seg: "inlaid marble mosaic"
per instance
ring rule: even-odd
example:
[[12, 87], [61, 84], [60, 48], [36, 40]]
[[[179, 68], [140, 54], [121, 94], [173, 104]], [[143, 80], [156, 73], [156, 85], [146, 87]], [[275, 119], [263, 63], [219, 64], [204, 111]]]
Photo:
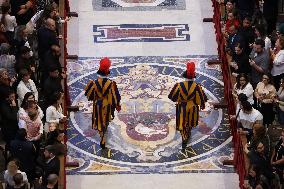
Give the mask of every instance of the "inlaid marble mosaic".
[[[83, 88], [90, 79], [95, 79], [100, 58], [81, 58], [77, 61], [68, 63], [69, 80], [68, 85], [72, 103], [80, 106], [80, 111], [76, 113], [71, 113], [68, 128], [68, 158], [79, 162], [81, 167], [68, 170], [66, 174], [115, 174], [138, 173], [161, 173], [206, 172], [233, 172], [233, 167], [222, 166], [222, 160], [232, 158], [231, 137], [228, 115], [225, 109], [213, 109], [212, 103], [224, 102], [222, 74], [219, 66], [207, 66], [207, 59], [216, 58], [215, 56], [187, 56], [183, 57], [119, 57], [111, 58], [112, 62], [110, 78], [116, 81], [122, 97], [122, 111], [116, 114], [115, 118], [109, 126], [107, 134], [106, 150], [101, 150], [99, 146], [99, 135], [91, 128], [92, 102], [88, 102], [84, 96]], [[175, 131], [175, 105], [167, 97], [170, 90], [175, 83], [184, 80], [181, 76], [185, 69], [187, 61], [195, 61], [197, 74], [196, 81], [202, 85], [209, 99], [205, 109], [200, 114], [201, 118], [198, 127], [192, 130], [192, 138], [185, 151], [181, 151], [181, 138], [179, 133]]]
[[94, 39], [94, 43], [117, 42], [160, 42], [183, 41], [190, 41], [189, 29], [188, 24], [124, 24], [120, 25], [93, 25]]
[[99, 11], [150, 11], [169, 10], [183, 10], [186, 8], [185, 4], [185, 0], [93, 0], [93, 2], [92, 2], [94, 10]]

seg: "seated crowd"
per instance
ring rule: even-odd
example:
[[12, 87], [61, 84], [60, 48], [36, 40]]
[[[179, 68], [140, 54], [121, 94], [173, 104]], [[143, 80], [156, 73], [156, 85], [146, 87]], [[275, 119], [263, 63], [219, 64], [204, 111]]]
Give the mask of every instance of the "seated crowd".
[[63, 112], [62, 105], [64, 97], [64, 91], [61, 82], [65, 77], [64, 71], [64, 67], [61, 66], [60, 59], [61, 48], [59, 42], [63, 37], [58, 33], [62, 25], [70, 18], [62, 19], [59, 17], [58, 6], [59, 1], [53, 0], [3, 0], [1, 5], [0, 24], [0, 126], [2, 135], [5, 142], [4, 156], [6, 161], [6, 169], [2, 176], [6, 189], [14, 189], [18, 188], [25, 189], [29, 188], [54, 189], [58, 188], [58, 181], [61, 169], [59, 157], [66, 153], [66, 148], [64, 144], [64, 125], [67, 119]]
[[[235, 83], [232, 90], [232, 93], [236, 101], [236, 114], [230, 117], [237, 120], [238, 132], [246, 137], [247, 143], [243, 144], [245, 155], [249, 161], [249, 165], [246, 170], [246, 179], [244, 184], [244, 188], [251, 189], [269, 189], [281, 189], [283, 184], [284, 156], [284, 24], [280, 24], [277, 28], [277, 14], [278, 6], [277, 1], [236, 0], [228, 0], [224, 2], [224, 13], [222, 17], [222, 22], [223, 26], [222, 30], [226, 43], [227, 59], [230, 67], [231, 75]], [[273, 142], [267, 133], [268, 129], [281, 129], [281, 136], [278, 142]]]

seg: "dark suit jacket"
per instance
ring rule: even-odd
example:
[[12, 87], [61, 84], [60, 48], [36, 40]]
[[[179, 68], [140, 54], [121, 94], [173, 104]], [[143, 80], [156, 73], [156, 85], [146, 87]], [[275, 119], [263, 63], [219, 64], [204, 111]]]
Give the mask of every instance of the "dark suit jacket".
[[58, 41], [56, 32], [49, 29], [43, 26], [44, 27], [39, 28], [37, 36], [38, 36], [38, 53], [41, 60], [42, 60], [45, 53], [49, 50], [50, 50], [50, 47], [55, 44], [58, 45], [59, 45], [59, 41]]
[[33, 174], [33, 173], [35, 169], [35, 148], [32, 142], [26, 140], [22, 140], [16, 139], [12, 141], [11, 142], [11, 151], [12, 157], [17, 159], [20, 161], [21, 165], [21, 170], [27, 173], [28, 175], [29, 176], [33, 176], [28, 174], [31, 174], [29, 173]]
[[18, 129], [18, 123], [17, 116], [18, 108], [17, 106], [11, 107], [7, 100], [0, 102], [0, 108], [2, 131], [4, 136], [4, 140], [7, 142], [9, 142], [15, 138], [16, 133]]
[[54, 174], [59, 175], [60, 167], [60, 162], [58, 158], [58, 157], [55, 156], [53, 159], [48, 162], [45, 161], [47, 160], [41, 159], [40, 158], [38, 162], [39, 164], [43, 170], [43, 183], [44, 185], [47, 184], [47, 179], [50, 174]]
[[242, 43], [240, 44], [244, 45], [244, 42], [242, 36], [238, 33], [237, 33], [233, 35], [230, 35], [227, 42], [228, 46], [234, 55], [235, 51], [235, 49], [234, 49], [237, 43]]

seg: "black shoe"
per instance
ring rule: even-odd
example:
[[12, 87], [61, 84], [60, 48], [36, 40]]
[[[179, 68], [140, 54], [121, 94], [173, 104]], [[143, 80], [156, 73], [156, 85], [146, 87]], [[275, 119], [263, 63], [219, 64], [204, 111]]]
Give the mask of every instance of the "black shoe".
[[103, 149], [106, 149], [105, 144], [100, 143], [100, 147]]

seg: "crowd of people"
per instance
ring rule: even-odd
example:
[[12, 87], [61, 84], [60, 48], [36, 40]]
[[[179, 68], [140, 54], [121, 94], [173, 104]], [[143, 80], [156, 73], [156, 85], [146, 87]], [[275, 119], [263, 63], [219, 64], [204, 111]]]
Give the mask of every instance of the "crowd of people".
[[60, 62], [61, 49], [59, 42], [63, 38], [59, 34], [59, 30], [63, 23], [67, 22], [69, 18], [64, 19], [59, 17], [58, 4], [59, 2], [55, 0], [3, 0], [1, 5], [0, 24], [0, 121], [1, 131], [5, 144], [4, 155], [6, 163], [6, 169], [1, 177], [7, 189], [28, 189], [26, 188], [54, 189], [58, 188], [58, 181], [60, 169], [60, 161], [58, 157], [66, 154], [66, 148], [64, 144], [64, 125], [68, 118], [63, 114], [62, 106], [64, 95], [64, 91], [61, 82], [66, 76]]
[[[222, 30], [226, 43], [227, 60], [230, 66], [231, 75], [236, 81], [232, 89], [232, 93], [236, 100], [236, 114], [230, 117], [237, 120], [238, 132], [246, 136], [247, 142], [244, 146], [244, 152], [249, 161], [249, 165], [246, 171], [246, 176], [244, 188], [251, 189], [282, 189], [284, 172], [284, 78], [284, 24], [277, 23], [278, 0], [266, 0], [262, 1], [256, 0], [228, 0], [224, 2], [224, 13], [222, 16], [222, 22], [223, 26]], [[272, 142], [267, 132], [269, 128], [276, 128], [275, 125], [279, 125], [282, 130], [282, 135], [277, 143]]]

